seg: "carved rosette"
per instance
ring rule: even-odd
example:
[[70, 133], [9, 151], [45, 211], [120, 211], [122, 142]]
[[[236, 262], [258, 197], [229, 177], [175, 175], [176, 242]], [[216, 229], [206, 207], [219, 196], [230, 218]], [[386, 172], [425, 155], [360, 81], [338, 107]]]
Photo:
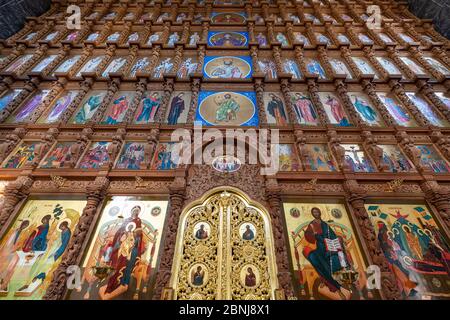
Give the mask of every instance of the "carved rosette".
[[397, 285], [397, 281], [388, 264], [382, 252], [373, 226], [364, 205], [364, 200], [366, 196], [366, 191], [360, 186], [358, 184], [356, 180], [348, 180], [344, 182], [344, 188], [347, 200], [352, 208], [353, 214], [364, 238], [372, 263], [380, 267], [381, 271], [381, 289], [384, 296], [390, 300], [403, 299]]
[[68, 267], [72, 265], [77, 265], [82, 254], [82, 249], [87, 237], [88, 232], [99, 210], [100, 205], [106, 194], [110, 182], [108, 178], [104, 177], [97, 177], [93, 182], [87, 186], [86, 195], [87, 202], [67, 248], [57, 269], [54, 271], [52, 280], [43, 299], [46, 300], [62, 300], [66, 291], [66, 286], [68, 274], [66, 272]]

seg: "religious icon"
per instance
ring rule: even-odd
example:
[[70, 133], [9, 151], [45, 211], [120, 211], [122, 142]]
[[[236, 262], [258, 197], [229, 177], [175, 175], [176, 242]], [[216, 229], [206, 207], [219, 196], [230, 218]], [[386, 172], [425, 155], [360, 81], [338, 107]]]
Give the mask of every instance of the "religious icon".
[[353, 105], [356, 110], [360, 116], [367, 124], [375, 126], [383, 126], [384, 123], [377, 111], [369, 101], [369, 97], [363, 93], [357, 92], [348, 92]]
[[315, 171], [322, 171], [329, 172], [336, 171], [336, 166], [328, 147], [326, 144], [305, 144], [304, 149], [310, 170]]
[[308, 93], [300, 92], [291, 92], [291, 103], [296, 114], [298, 123], [308, 125], [318, 125], [318, 117], [317, 112], [310, 97]]
[[133, 170], [137, 170], [141, 169], [140, 164], [144, 161], [145, 153], [145, 147], [144, 143], [134, 142], [126, 142], [119, 157], [117, 161], [116, 168], [119, 169]]
[[199, 101], [196, 118], [199, 121], [208, 126], [215, 125], [225, 125], [248, 126], [257, 125], [258, 121], [258, 116], [256, 110], [256, 96], [254, 92], [218, 92], [202, 91], [199, 95]]
[[161, 37], [162, 33], [160, 32], [156, 32], [149, 36], [149, 38], [147, 42], [147, 45], [151, 45], [155, 42], [159, 41]]
[[77, 38], [79, 34], [79, 31], [76, 31], [69, 33], [65, 39], [65, 41], [75, 41]]
[[50, 112], [45, 116], [40, 119], [39, 122], [49, 123], [53, 123], [59, 120], [59, 119], [67, 109], [70, 105], [75, 97], [77, 96], [79, 92], [77, 91], [67, 91], [61, 96], [57, 99], [55, 101], [50, 107]]
[[298, 157], [297, 155], [293, 144], [280, 144], [275, 148], [278, 148], [279, 162], [279, 171], [298, 171], [300, 167]]
[[398, 75], [402, 75], [401, 71], [397, 68], [395, 64], [389, 59], [384, 57], [375, 57], [382, 66], [389, 74]]
[[9, 230], [4, 236], [0, 244], [0, 299], [18, 299], [41, 300], [53, 278], [54, 273], [61, 262], [61, 258], [67, 250], [70, 241], [86, 202], [82, 200], [67, 200], [63, 199], [53, 200], [45, 200], [28, 200]]
[[159, 65], [153, 70], [153, 77], [158, 78], [162, 78], [164, 74], [170, 73], [173, 67], [173, 63], [171, 58], [164, 58], [164, 59], [160, 61]]
[[81, 57], [80, 55], [76, 55], [71, 57], [66, 60], [61, 64], [58, 67], [54, 72], [57, 73], [64, 73], [69, 72], [72, 67], [76, 64]]
[[400, 33], [402, 32], [398, 33], [398, 35], [401, 39], [407, 43], [413, 43], [416, 41], [411, 37], [409, 36], [404, 33]]
[[288, 122], [284, 101], [277, 93], [267, 92], [264, 95], [264, 104], [266, 109], [267, 121], [269, 123], [280, 125], [286, 125]]
[[50, 64], [57, 58], [57, 55], [51, 55], [46, 57], [34, 67], [32, 68], [31, 72], [41, 72]]
[[254, 288], [258, 286], [260, 277], [258, 269], [253, 265], [246, 264], [241, 270], [240, 275], [241, 279], [241, 283], [244, 287], [245, 288]]
[[427, 167], [431, 170], [436, 173], [446, 173], [450, 172], [450, 166], [448, 162], [442, 158], [435, 148], [431, 145], [418, 145], [414, 146], [420, 151], [420, 161], [423, 166]]
[[374, 75], [374, 79], [379, 79], [378, 73], [375, 70], [366, 59], [358, 57], [352, 57], [352, 59], [357, 66], [358, 68], [363, 74]]
[[175, 158], [175, 155], [172, 155], [172, 151], [175, 146], [175, 143], [159, 143], [155, 151], [150, 170], [167, 170], [176, 169], [180, 163], [180, 159]]
[[239, 170], [241, 166], [241, 161], [237, 158], [233, 156], [220, 156], [215, 158], [212, 162], [212, 167], [219, 172], [226, 173], [230, 173], [235, 172]]
[[199, 64], [195, 62], [194, 63], [193, 58], [188, 58], [182, 62], [177, 72], [177, 77], [180, 78], [187, 78], [191, 75], [197, 70], [198, 65]]
[[257, 37], [255, 37], [260, 47], [261, 46], [267, 46], [268, 44], [267, 38], [263, 33], [259, 32], [256, 36]]
[[330, 39], [322, 33], [316, 32], [315, 35], [316, 39], [318, 43], [323, 43], [328, 45], [332, 45], [332, 43]]
[[28, 163], [32, 163], [35, 157], [35, 152], [37, 145], [38, 147], [39, 142], [35, 141], [24, 141], [13, 151], [4, 163], [2, 167], [10, 169], [18, 169]]
[[108, 77], [110, 73], [116, 73], [124, 66], [127, 61], [128, 60], [124, 57], [119, 57], [114, 59], [113, 59], [106, 69], [104, 71], [102, 74], [102, 77]]
[[43, 40], [44, 41], [51, 41], [55, 39], [59, 34], [59, 32], [57, 31], [53, 32], [52, 32], [47, 35]]
[[341, 33], [340, 32], [337, 36], [337, 40], [338, 40], [340, 44], [351, 44], [350, 40], [345, 34]]
[[308, 38], [300, 32], [293, 32], [295, 41], [304, 45], [305, 46], [309, 46], [310, 44], [310, 42]]
[[248, 41], [248, 32], [236, 32], [232, 31], [228, 32], [216, 31], [208, 31], [208, 46], [235, 47], [242, 47], [247, 45]]
[[245, 13], [241, 12], [213, 12], [211, 15], [211, 22], [215, 24], [244, 24], [246, 21], [246, 17]]
[[334, 72], [339, 75], [346, 75], [348, 79], [353, 79], [352, 74], [347, 66], [342, 60], [334, 58], [333, 58], [329, 60]]
[[399, 102], [396, 98], [391, 96], [384, 93], [376, 93], [390, 114], [396, 121], [400, 125], [406, 127], [415, 127], [418, 125], [413, 118]]
[[359, 33], [358, 35], [358, 39], [364, 44], [373, 44], [373, 42], [368, 35], [363, 33]]
[[211, 232], [211, 228], [209, 224], [206, 222], [198, 222], [194, 227], [194, 238], [197, 240], [205, 240], [209, 238]]
[[138, 41], [140, 37], [139, 33], [137, 32], [135, 32], [133, 33], [128, 36], [127, 43], [134, 42]]
[[375, 171], [370, 161], [366, 156], [364, 152], [359, 145], [353, 144], [340, 144], [345, 150], [345, 161], [348, 166], [352, 172], [373, 172]]
[[176, 18], [176, 22], [180, 23], [183, 22], [183, 19], [184, 21], [187, 17], [186, 13], [183, 12], [179, 14], [178, 15]]
[[102, 91], [94, 91], [87, 95], [84, 99], [79, 109], [75, 114], [74, 118], [72, 119], [72, 123], [79, 124], [83, 124], [90, 120], [96, 112], [103, 102], [106, 92]]
[[82, 75], [82, 73], [86, 73], [95, 72], [97, 68], [103, 60], [104, 58], [104, 56], [98, 56], [89, 60], [81, 69], [77, 74], [76, 76], [79, 77], [83, 76]]
[[158, 17], [156, 21], [157, 23], [161, 23], [165, 20], [169, 19], [170, 18], [169, 13], [165, 12], [163, 13]]
[[113, 20], [117, 15], [117, 13], [113, 11], [114, 12], [110, 12], [103, 17], [103, 19], [108, 20]]
[[[151, 299], [151, 286], [157, 273], [157, 260], [163, 235], [165, 219], [165, 213], [167, 209], [167, 201], [153, 201], [143, 197], [121, 196], [115, 196], [108, 199], [107, 203], [100, 216], [98, 224], [91, 238], [86, 255], [81, 264], [82, 272], [81, 290], [73, 290], [70, 295], [70, 299], [112, 300], [117, 299], [126, 300]], [[157, 216], [151, 215], [151, 209], [158, 206], [164, 214]]]
[[301, 79], [302, 77], [302, 75], [295, 61], [290, 59], [286, 59], [283, 63], [283, 71], [289, 74], [291, 74], [294, 79]]
[[168, 108], [166, 116], [166, 120], [169, 125], [175, 125], [181, 123], [186, 123], [189, 110], [190, 106], [190, 102], [191, 94], [188, 92], [175, 92], [172, 94], [172, 98], [169, 104], [169, 108]]
[[3, 96], [0, 97], [0, 111], [4, 109], [24, 90], [20, 89], [16, 89], [12, 90], [6, 91]]
[[[288, 232], [294, 271], [295, 282], [299, 293], [299, 298], [306, 299], [349, 300], [373, 297], [366, 287], [366, 266], [351, 223], [344, 205], [337, 203], [322, 204], [318, 203], [284, 203], [284, 209]], [[287, 213], [293, 208], [298, 208], [301, 214], [297, 218]]]
[[268, 79], [275, 79], [277, 78], [277, 74], [275, 62], [271, 60], [267, 59], [261, 59], [263, 60], [258, 60], [258, 65], [261, 71], [262, 72], [263, 72]]
[[396, 145], [378, 145], [383, 151], [383, 162], [388, 165], [389, 171], [394, 173], [401, 172], [411, 172], [415, 171], [415, 170], [411, 162]]
[[334, 95], [333, 93], [329, 92], [322, 92], [318, 94], [320, 97], [328, 118], [331, 124], [334, 124], [340, 126], [351, 126], [348, 116], [342, 103], [339, 98]]
[[76, 144], [76, 142], [58, 142], [47, 155], [40, 165], [40, 168], [49, 169], [63, 168], [72, 161], [72, 155], [70, 151], [72, 146]]
[[144, 94], [139, 104], [136, 114], [134, 123], [138, 124], [145, 124], [155, 122], [155, 117], [160, 106], [162, 98], [162, 92], [153, 92], [149, 94]]
[[383, 42], [388, 44], [390, 43], [394, 43], [394, 42], [387, 34], [383, 33], [378, 33], [378, 35]]
[[256, 230], [255, 226], [251, 223], [246, 223], [248, 222], [241, 224], [239, 228], [239, 233], [242, 239], [248, 241], [254, 240], [256, 236]]
[[407, 92], [406, 94], [408, 97], [414, 104], [419, 110], [427, 119], [431, 124], [440, 127], [446, 127], [449, 125], [447, 121], [444, 120], [442, 116], [441, 116], [435, 111], [432, 108], [425, 100], [416, 94], [412, 92]]
[[23, 37], [23, 40], [26, 41], [31, 41], [37, 34], [37, 32], [32, 32]]
[[209, 56], [205, 58], [204, 69], [204, 75], [208, 78], [239, 78], [250, 78], [252, 70], [251, 62], [251, 58], [247, 56], [237, 57], [230, 56], [220, 57]]
[[417, 75], [426, 75], [426, 74], [425, 70], [414, 61], [411, 59], [407, 57], [400, 57], [400, 58], [412, 71], [414, 73]]
[[119, 40], [120, 36], [120, 32], [115, 32], [113, 33], [107, 37], [106, 41], [109, 42], [117, 42]]
[[189, 41], [189, 45], [193, 46], [197, 45], [197, 44], [201, 39], [198, 33], [199, 32], [194, 32], [191, 36], [190, 34]]
[[29, 118], [33, 113], [41, 104], [50, 91], [51, 90], [41, 90], [33, 95], [30, 99], [27, 100], [17, 112], [8, 118], [7, 122], [12, 123], [22, 123], [29, 122]]
[[444, 293], [450, 291], [450, 271], [448, 267], [450, 260], [450, 248], [448, 240], [439, 227], [428, 207], [421, 204], [391, 203], [384, 201], [380, 203], [370, 203], [365, 205], [371, 223], [374, 229], [382, 251], [390, 268], [397, 279], [397, 284], [403, 297], [420, 299], [432, 295], [434, 299], [449, 299]]
[[190, 285], [194, 287], [201, 287], [205, 285], [206, 285], [208, 278], [208, 274], [206, 266], [198, 263], [193, 265], [190, 269], [189, 276], [190, 274], [189, 281]]
[[108, 148], [111, 144], [111, 142], [101, 141], [99, 142], [93, 142], [82, 158], [78, 166], [81, 169], [99, 169], [103, 165], [107, 163], [110, 159], [108, 151]]
[[[449, 111], [450, 109], [450, 97], [448, 97], [442, 92], [435, 92], [436, 96], [443, 102]], [[1, 98], [0, 101], [0, 106], [2, 105], [1, 102]]]
[[5, 70], [5, 72], [15, 72], [19, 69], [33, 57], [33, 55], [29, 54], [24, 54], [26, 55], [22, 55], [12, 62]]
[[176, 32], [172, 33], [168, 38], [168, 42], [167, 45], [170, 46], [174, 46], [176, 42], [178, 42], [180, 40], [180, 36], [179, 36], [178, 32]]
[[283, 33], [279, 32], [276, 35], [276, 40], [281, 43], [282, 46], [289, 46], [289, 42], [287, 38]]
[[424, 57], [425, 60], [437, 71], [445, 75], [450, 75], [450, 73], [449, 69], [444, 66], [441, 62], [431, 57]]
[[130, 70], [129, 76], [131, 77], [135, 77], [138, 71], [139, 72], [145, 72], [145, 70], [150, 63], [149, 59], [146, 57], [142, 57], [144, 58], [139, 58], [134, 64]]
[[123, 121], [132, 101], [134, 96], [134, 92], [119, 92], [113, 100], [111, 104], [104, 117], [103, 124], [114, 125], [123, 122]]
[[319, 79], [326, 79], [327, 77], [325, 71], [319, 62], [320, 61], [318, 61], [314, 59], [308, 59], [306, 62], [306, 67], [309, 73], [320, 76], [319, 77]]

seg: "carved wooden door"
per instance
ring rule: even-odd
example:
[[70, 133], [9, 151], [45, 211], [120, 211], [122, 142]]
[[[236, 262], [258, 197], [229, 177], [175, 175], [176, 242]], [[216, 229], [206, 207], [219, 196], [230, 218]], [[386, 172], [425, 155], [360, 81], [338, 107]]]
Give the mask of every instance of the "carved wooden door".
[[258, 299], [272, 299], [276, 288], [276, 276], [272, 241], [268, 217], [259, 209], [250, 205], [238, 194], [225, 191], [211, 195], [202, 204], [194, 207], [188, 211], [181, 222], [181, 229], [178, 236], [177, 250], [175, 257], [173, 285], [176, 299], [219, 299], [223, 300]]

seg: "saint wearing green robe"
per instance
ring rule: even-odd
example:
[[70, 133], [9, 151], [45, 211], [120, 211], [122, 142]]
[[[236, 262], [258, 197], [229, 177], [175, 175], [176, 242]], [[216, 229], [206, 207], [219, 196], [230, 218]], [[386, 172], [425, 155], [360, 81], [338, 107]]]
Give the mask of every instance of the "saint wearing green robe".
[[238, 103], [232, 98], [230, 94], [225, 94], [223, 98], [225, 99], [218, 101], [216, 101], [216, 103], [219, 107], [216, 112], [216, 123], [221, 122], [228, 122], [234, 120], [236, 120], [237, 116], [237, 112], [239, 111], [240, 107]]

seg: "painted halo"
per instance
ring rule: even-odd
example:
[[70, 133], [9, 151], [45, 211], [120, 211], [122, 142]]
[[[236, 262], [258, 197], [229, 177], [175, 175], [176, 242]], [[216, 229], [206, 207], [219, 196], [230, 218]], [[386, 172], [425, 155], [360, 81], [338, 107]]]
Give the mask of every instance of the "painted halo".
[[[255, 116], [256, 108], [254, 102], [250, 98], [243, 94], [236, 92], [216, 92], [204, 98], [199, 105], [198, 112], [201, 118], [209, 125], [233, 125], [238, 126], [243, 125], [251, 120]], [[217, 114], [221, 107], [219, 103], [228, 95], [239, 105], [239, 109], [237, 113], [231, 117], [230, 117], [225, 120], [218, 119]]]
[[[204, 70], [205, 75], [210, 78], [248, 78], [251, 74], [252, 68], [249, 62], [239, 57], [227, 56], [223, 56], [221, 57], [211, 57], [211, 59], [205, 63]], [[222, 66], [227, 64], [231, 64], [239, 69], [241, 76], [237, 77], [232, 76], [230, 77], [222, 76], [214, 74], [215, 71]]]
[[210, 31], [209, 34], [209, 39], [208, 44], [211, 46], [236, 47], [242, 47], [248, 45], [248, 37], [246, 36], [246, 32], [223, 31], [218, 32]]

